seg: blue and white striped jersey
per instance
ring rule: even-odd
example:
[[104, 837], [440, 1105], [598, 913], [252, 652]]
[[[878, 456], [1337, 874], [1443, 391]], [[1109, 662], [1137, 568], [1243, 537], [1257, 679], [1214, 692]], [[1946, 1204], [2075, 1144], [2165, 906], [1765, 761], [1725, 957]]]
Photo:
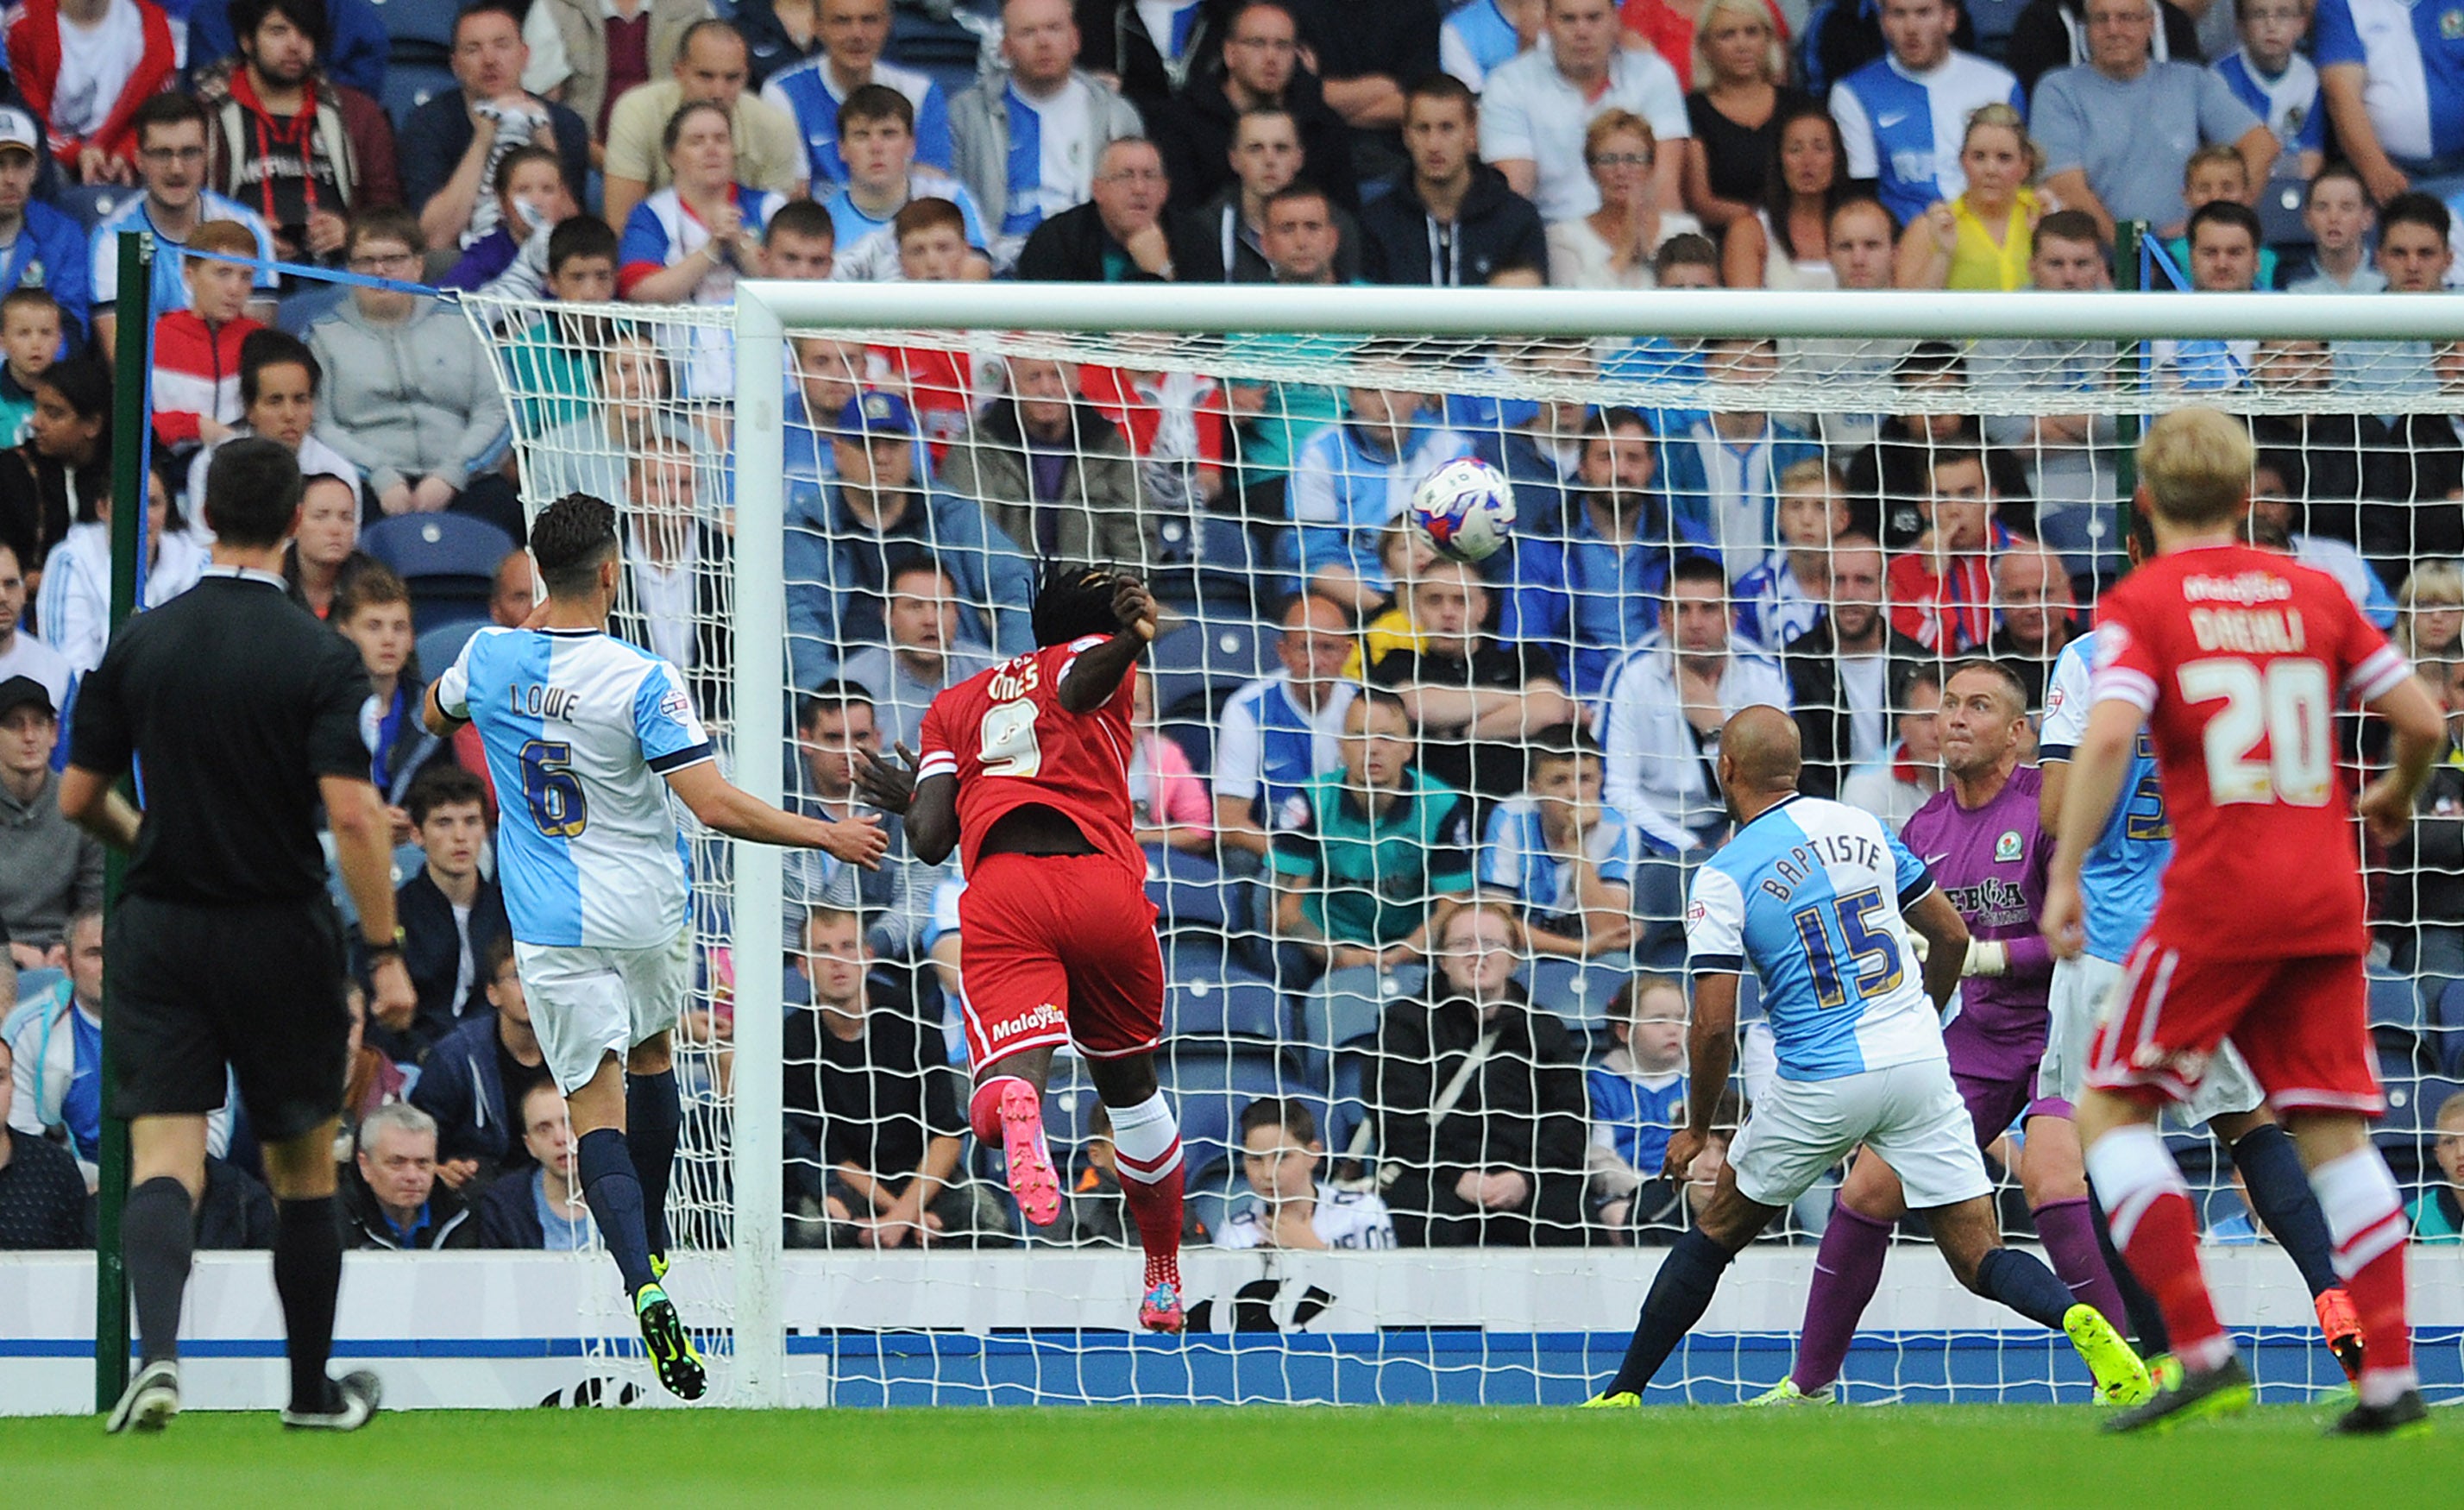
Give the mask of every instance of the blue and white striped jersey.
[[667, 943], [685, 925], [689, 887], [684, 848], [663, 776], [714, 756], [712, 745], [674, 666], [603, 632], [579, 630], [513, 630], [492, 627], [480, 630], [437, 682], [438, 704], [451, 716], [472, 720], [480, 732], [502, 810], [497, 837], [498, 876], [515, 939], [536, 945], [645, 948]]
[[1760, 978], [1762, 1005], [1775, 1041], [1780, 1077], [1802, 1081], [1828, 1079], [1946, 1055], [1938, 1018], [1906, 939], [1902, 909], [1936, 889], [1929, 872], [1877, 817], [1838, 802], [1796, 795], [1756, 816], [1696, 872], [1686, 915], [1689, 974], [1741, 972], [1749, 966]]

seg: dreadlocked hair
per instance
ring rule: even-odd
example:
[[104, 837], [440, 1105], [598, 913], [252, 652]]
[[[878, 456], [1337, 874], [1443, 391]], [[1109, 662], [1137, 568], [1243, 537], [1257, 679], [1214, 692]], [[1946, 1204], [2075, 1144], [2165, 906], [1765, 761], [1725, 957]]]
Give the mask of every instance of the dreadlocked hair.
[[1064, 644], [1085, 636], [1111, 634], [1121, 628], [1111, 609], [1116, 578], [1111, 567], [1100, 565], [1057, 563], [1046, 566], [1031, 611], [1031, 629], [1038, 647]]

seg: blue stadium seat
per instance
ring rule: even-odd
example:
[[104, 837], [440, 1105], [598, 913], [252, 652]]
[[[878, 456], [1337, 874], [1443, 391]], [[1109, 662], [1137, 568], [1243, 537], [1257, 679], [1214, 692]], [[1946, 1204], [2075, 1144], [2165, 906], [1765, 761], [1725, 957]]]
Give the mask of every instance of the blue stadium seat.
[[413, 113], [432, 98], [459, 87], [450, 69], [441, 64], [399, 60], [389, 63], [382, 91], [381, 102], [396, 130], [402, 130]]
[[1386, 1003], [1419, 992], [1426, 979], [1425, 966], [1404, 966], [1387, 972], [1367, 966], [1332, 970], [1299, 996], [1295, 1050], [1305, 1074], [1314, 1081], [1327, 1074], [1330, 1056], [1346, 1046], [1375, 1037]]
[[1328, 1117], [1322, 1127], [1323, 1139], [1331, 1155], [1340, 1156], [1351, 1144], [1355, 1132], [1368, 1119], [1369, 1111], [1365, 1098], [1369, 1054], [1356, 1051], [1340, 1051], [1334, 1055]]
[[1179, 1121], [1187, 1166], [1195, 1171], [1230, 1156], [1235, 1143], [1237, 1121], [1242, 1110], [1258, 1098], [1288, 1094], [1283, 1072], [1271, 1052], [1213, 1044], [1170, 1042], [1160, 1055], [1159, 1074]]
[[2425, 1016], [2414, 981], [2409, 977], [2372, 971], [2367, 980], [2367, 1016], [2372, 1037], [2383, 1054], [2409, 1059], [2421, 1050]]
[[[1269, 982], [1238, 967], [1219, 962], [1211, 972], [1170, 971], [1166, 1001], [1166, 1031], [1175, 1037], [1188, 1039], [1251, 1039], [1278, 1045], [1286, 1036], [1281, 995]], [[1185, 957], [1181, 951], [1175, 951], [1176, 964]]]
[[494, 524], [464, 515], [446, 512], [407, 514], [381, 521], [362, 534], [361, 548], [403, 576], [412, 592], [415, 622], [423, 633], [449, 623], [486, 619], [495, 568], [514, 548], [513, 540]]
[[434, 49], [440, 58], [451, 51], [454, 21], [462, 6], [462, 0], [375, 0], [396, 60], [410, 50], [405, 44], [424, 44]]
[[2429, 1038], [2429, 1047], [2443, 1075], [2464, 1079], [2464, 980], [2450, 983], [2437, 998]]
[[1204, 623], [1189, 622], [1158, 638], [1151, 653], [1150, 673], [1155, 682], [1155, 702], [1158, 710], [1172, 712], [1202, 699], [1210, 712], [1242, 684], [1265, 674], [1274, 664], [1270, 633], [1247, 618], [1209, 617]]
[[1230, 880], [1213, 861], [1201, 855], [1162, 846], [1148, 846], [1146, 851], [1148, 865], [1147, 897], [1159, 908], [1158, 928], [1166, 933], [1187, 931], [1221, 935], [1231, 932], [1233, 898]]
[[1583, 961], [1551, 956], [1536, 959], [1529, 968], [1527, 989], [1533, 1003], [1557, 1015], [1572, 1028], [1595, 1033], [1607, 1029], [1611, 1002], [1632, 973], [1632, 961], [1621, 954]]
[[459, 655], [462, 648], [487, 621], [482, 617], [443, 623], [418, 635], [415, 652], [418, 665], [424, 677], [431, 679]]
[[130, 197], [142, 190], [126, 186], [101, 185], [72, 185], [62, 187], [55, 197], [55, 207], [75, 219], [89, 233]]

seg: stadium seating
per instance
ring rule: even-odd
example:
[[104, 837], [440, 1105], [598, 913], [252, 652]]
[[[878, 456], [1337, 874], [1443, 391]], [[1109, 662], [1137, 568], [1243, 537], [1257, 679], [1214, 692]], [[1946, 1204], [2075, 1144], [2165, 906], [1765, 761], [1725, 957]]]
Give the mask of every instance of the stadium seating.
[[415, 111], [432, 98], [459, 87], [451, 71], [441, 63], [397, 60], [388, 65], [380, 100], [397, 131], [402, 129]]
[[1582, 961], [1554, 956], [1540, 957], [1528, 967], [1527, 990], [1533, 1004], [1557, 1015], [1578, 1033], [1605, 1037], [1612, 1000], [1632, 973], [1633, 962], [1624, 955], [1612, 955]]
[[415, 623], [423, 633], [450, 623], [486, 620], [495, 569], [514, 547], [511, 538], [495, 525], [467, 516], [443, 512], [408, 514], [384, 520], [363, 531], [361, 548], [400, 574], [411, 590]]
[[1200, 1040], [1228, 1039], [1257, 1040], [1270, 1051], [1288, 1037], [1282, 1001], [1272, 983], [1201, 952], [1180, 946], [1167, 957], [1166, 1030], [1176, 1037]]

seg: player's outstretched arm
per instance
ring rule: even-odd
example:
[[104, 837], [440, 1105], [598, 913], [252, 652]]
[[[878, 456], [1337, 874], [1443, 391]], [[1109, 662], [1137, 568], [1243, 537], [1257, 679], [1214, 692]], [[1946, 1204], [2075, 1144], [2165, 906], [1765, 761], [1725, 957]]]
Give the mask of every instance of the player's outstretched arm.
[[854, 783], [866, 801], [887, 812], [903, 816], [905, 834], [912, 853], [926, 865], [939, 866], [957, 845], [958, 826], [956, 806], [957, 777], [947, 771], [917, 779], [917, 757], [903, 743], [895, 747], [893, 762], [868, 750], [859, 750]]
[[1939, 1010], [1946, 1010], [1959, 988], [1971, 939], [1966, 923], [1947, 896], [1936, 886], [1903, 910], [1904, 920], [1925, 943], [1924, 968], [1925, 989]]
[[1155, 606], [1141, 581], [1122, 572], [1114, 576], [1113, 612], [1123, 631], [1074, 658], [1057, 689], [1057, 698], [1067, 712], [1086, 715], [1104, 704], [1117, 693], [1122, 679], [1155, 636]]
[[707, 760], [666, 773], [665, 780], [699, 821], [721, 833], [754, 842], [822, 851], [869, 870], [877, 869], [889, 844], [877, 816], [869, 814], [828, 822], [785, 812], [737, 788], [720, 775], [715, 763]]
[[2355, 804], [2372, 837], [2384, 845], [2398, 843], [2409, 827], [2414, 803], [2444, 739], [2444, 723], [2437, 703], [2416, 675], [2365, 704], [2390, 723], [2393, 735], [2393, 764], [2361, 793]]
[[2142, 710], [2127, 701], [2106, 697], [2094, 704], [2063, 782], [2054, 854], [2049, 868], [2046, 897], [2039, 915], [2040, 931], [2057, 958], [2075, 958], [2084, 948], [2084, 905], [2079, 880], [2082, 861], [2107, 823], [2120, 797], [2144, 720]]
[[1739, 978], [1734, 972], [1708, 972], [1693, 976], [1686, 1124], [1672, 1131], [1662, 1168], [1669, 1178], [1682, 1183], [1690, 1178], [1690, 1168], [1712, 1133], [1718, 1101], [1728, 1085], [1734, 1054]]

